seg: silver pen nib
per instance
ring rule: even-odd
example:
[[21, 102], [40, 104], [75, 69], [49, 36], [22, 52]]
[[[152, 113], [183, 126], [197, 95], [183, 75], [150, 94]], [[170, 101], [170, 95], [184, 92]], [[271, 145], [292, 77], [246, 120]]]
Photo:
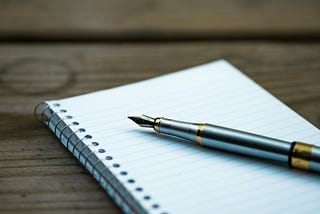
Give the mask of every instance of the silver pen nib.
[[151, 128], [155, 127], [154, 126], [155, 119], [149, 116], [143, 114], [140, 116], [128, 116], [128, 118], [135, 122], [137, 124], [142, 127]]

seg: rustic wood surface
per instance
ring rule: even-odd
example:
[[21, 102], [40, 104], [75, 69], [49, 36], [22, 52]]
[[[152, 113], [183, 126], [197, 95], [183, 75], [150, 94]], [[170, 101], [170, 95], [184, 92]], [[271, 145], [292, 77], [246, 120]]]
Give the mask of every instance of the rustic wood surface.
[[60, 143], [58, 139], [43, 125], [34, 119], [32, 113], [34, 106], [39, 102], [45, 99], [56, 99], [113, 87], [145, 79], [221, 58], [228, 60], [284, 102], [318, 127], [320, 127], [320, 43], [316, 42], [311, 43], [255, 42], [243, 41], [225, 42], [218, 41], [214, 42], [123, 43], [65, 44], [0, 44], [0, 188], [0, 212], [27, 213], [119, 213], [120, 211], [99, 185]]
[[25, 1], [7, 0], [0, 0], [0, 38], [15, 39], [85, 39], [148, 39], [152, 38], [165, 39], [198, 38], [222, 38], [255, 37], [320, 37], [320, 0], [268, 0], [232, 0], [226, 1], [222, 0], [202, 1], [186, 0], [182, 1], [174, 0], [142, 0], [138, 1], [122, 0], [80, 0], [76, 1], [70, 0], [29, 0]]
[[316, 126], [320, 128], [320, 0], [285, 0], [281, 1], [243, 0], [184, 1], [170, 0], [115, 1], [107, 0], [30, 0], [26, 1], [0, 0], [0, 213], [122, 213], [94, 179], [61, 144], [48, 128], [33, 118], [33, 107], [42, 100], [58, 99], [130, 83], [223, 58], [228, 60]]

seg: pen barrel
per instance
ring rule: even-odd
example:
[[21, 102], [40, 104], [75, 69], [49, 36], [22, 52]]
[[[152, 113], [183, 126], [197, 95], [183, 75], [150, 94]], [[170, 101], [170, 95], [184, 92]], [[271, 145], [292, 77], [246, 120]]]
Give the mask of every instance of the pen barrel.
[[271, 138], [258, 135], [241, 131], [231, 129], [213, 125], [207, 124], [203, 128], [201, 135], [201, 139], [200, 144], [204, 146], [222, 150], [246, 155], [263, 159], [266, 159], [282, 163], [288, 165], [290, 160], [291, 143], [289, 142]]
[[185, 122], [163, 118], [156, 118], [154, 128], [157, 132], [189, 140], [203, 146], [221, 150], [245, 155], [274, 161], [288, 165], [292, 167], [311, 171], [320, 172], [320, 147], [313, 145], [300, 142], [289, 142], [250, 133], [232, 129], [209, 124], [193, 123]]
[[270, 138], [236, 130], [208, 124], [191, 123], [174, 120], [163, 118], [156, 118], [155, 130], [161, 133], [170, 135], [196, 142], [200, 145], [229, 152], [238, 153], [249, 156], [272, 160], [286, 164], [290, 163], [289, 156], [290, 158], [291, 144], [288, 142]]

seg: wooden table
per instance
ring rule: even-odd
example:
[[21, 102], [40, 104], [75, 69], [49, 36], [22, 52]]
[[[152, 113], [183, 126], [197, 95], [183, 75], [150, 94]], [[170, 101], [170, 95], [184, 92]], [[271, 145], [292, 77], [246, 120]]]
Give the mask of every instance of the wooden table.
[[316, 126], [320, 128], [320, 1], [231, 1], [215, 1], [199, 3], [192, 1], [142, 1], [133, 4], [129, 1], [77, 1], [76, 5], [70, 1], [31, 0], [20, 2], [0, 0], [0, 160], [0, 212], [29, 213], [120, 213], [120, 211], [99, 185], [59, 142], [49, 129], [33, 118], [33, 107], [41, 101], [62, 98], [117, 86], [172, 72], [177, 70], [223, 58], [228, 60]]

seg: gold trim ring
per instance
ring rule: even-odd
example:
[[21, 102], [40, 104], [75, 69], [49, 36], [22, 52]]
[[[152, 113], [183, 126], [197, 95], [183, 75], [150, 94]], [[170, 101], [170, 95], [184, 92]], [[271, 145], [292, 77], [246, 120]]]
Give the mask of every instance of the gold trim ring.
[[154, 124], [154, 130], [159, 133], [160, 133], [160, 123], [162, 118], [156, 118]]
[[201, 142], [201, 138], [202, 132], [206, 124], [202, 124], [202, 123], [198, 125], [198, 128], [196, 132], [196, 138], [195, 138], [197, 143], [200, 145], [203, 144]]
[[310, 161], [312, 152], [313, 145], [307, 144], [300, 142], [293, 142], [295, 143], [294, 147], [292, 151], [291, 158], [291, 165], [292, 167], [307, 170], [309, 170]]

